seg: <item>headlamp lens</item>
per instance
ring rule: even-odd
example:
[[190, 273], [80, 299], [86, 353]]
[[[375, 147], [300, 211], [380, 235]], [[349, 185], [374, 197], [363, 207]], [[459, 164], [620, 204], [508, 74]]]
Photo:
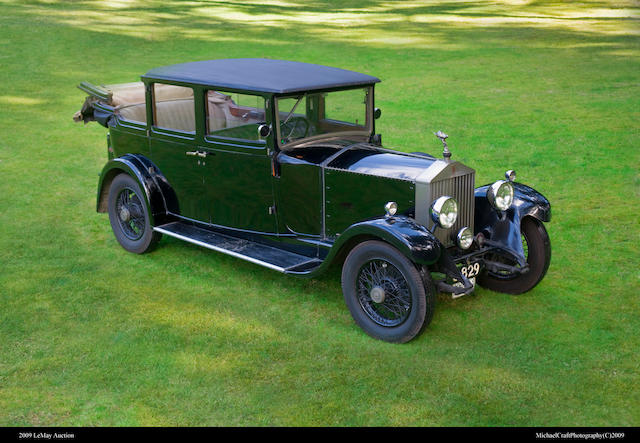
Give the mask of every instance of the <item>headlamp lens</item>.
[[452, 227], [457, 218], [458, 208], [456, 200], [451, 197], [443, 196], [434, 201], [431, 207], [431, 212], [433, 221], [440, 224], [441, 227], [446, 228]]
[[462, 249], [468, 249], [472, 245], [473, 241], [473, 234], [468, 227], [464, 227], [457, 233], [457, 240], [458, 246]]
[[509, 181], [499, 180], [489, 187], [487, 194], [488, 201], [497, 209], [503, 211], [507, 210], [513, 202], [514, 191], [513, 186]]

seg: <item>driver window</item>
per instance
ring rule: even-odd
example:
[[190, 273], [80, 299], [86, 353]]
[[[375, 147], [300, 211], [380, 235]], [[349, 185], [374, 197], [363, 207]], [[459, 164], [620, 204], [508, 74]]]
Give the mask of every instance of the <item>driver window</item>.
[[265, 99], [260, 96], [209, 90], [206, 95], [207, 117], [207, 134], [238, 139], [259, 141], [263, 140], [258, 133], [258, 127], [265, 122]]

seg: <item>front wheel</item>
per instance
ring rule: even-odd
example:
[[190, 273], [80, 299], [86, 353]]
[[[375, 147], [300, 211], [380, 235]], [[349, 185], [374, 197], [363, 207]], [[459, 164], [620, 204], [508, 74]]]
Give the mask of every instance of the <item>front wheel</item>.
[[395, 248], [381, 241], [366, 241], [354, 248], [345, 260], [342, 271], [342, 287], [345, 301], [355, 322], [368, 334], [375, 338], [389, 342], [404, 343], [417, 336], [432, 319], [435, 305], [435, 290], [428, 273], [422, 275], [413, 263]]
[[[494, 272], [486, 271], [478, 277], [478, 284], [493, 291], [511, 294], [520, 294], [529, 291], [539, 283], [547, 272], [551, 258], [551, 249], [550, 240], [544, 225], [539, 221], [531, 217], [525, 217], [521, 224], [521, 237], [527, 263], [529, 267], [529, 271], [525, 273], [512, 273], [505, 271]], [[501, 260], [510, 265], [514, 266], [517, 264], [506, 261], [497, 255], [494, 260]]]
[[161, 237], [160, 233], [154, 232], [150, 222], [149, 212], [145, 202], [145, 198], [139, 185], [130, 175], [122, 173], [116, 176], [110, 186], [108, 200], [108, 213], [114, 235], [123, 248], [130, 252], [141, 254], [152, 249]]

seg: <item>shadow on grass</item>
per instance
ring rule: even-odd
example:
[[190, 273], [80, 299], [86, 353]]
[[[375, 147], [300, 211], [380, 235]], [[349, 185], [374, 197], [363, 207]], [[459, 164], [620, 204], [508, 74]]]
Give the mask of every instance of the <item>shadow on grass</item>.
[[[371, 46], [459, 49], [469, 46], [504, 44], [505, 32], [523, 33], [518, 43], [524, 46], [576, 47], [603, 44], [598, 40], [640, 35], [638, 6], [631, 3], [622, 7], [612, 2], [566, 3], [533, 1], [500, 3], [479, 1], [445, 2], [408, 1], [404, 2], [370, 1], [364, 9], [359, 2], [297, 2], [293, 1], [249, 2], [204, 1], [200, 2], [121, 0], [123, 1], [58, 3], [39, 1], [17, 2], [12, 5], [40, 20], [53, 22], [92, 32], [126, 35], [152, 41], [165, 41], [176, 38], [217, 42], [235, 42], [251, 44], [304, 46], [312, 42], [329, 42]], [[638, 47], [632, 47], [624, 54], [639, 56]], [[547, 30], [556, 33], [547, 37]]]

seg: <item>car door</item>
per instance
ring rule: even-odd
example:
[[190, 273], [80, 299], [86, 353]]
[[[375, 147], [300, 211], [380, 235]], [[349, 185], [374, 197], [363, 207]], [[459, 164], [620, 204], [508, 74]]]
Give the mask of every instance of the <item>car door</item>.
[[206, 134], [199, 149], [206, 154], [206, 164], [204, 168], [204, 194], [209, 204], [209, 212], [212, 224], [225, 227], [262, 233], [276, 233], [276, 225], [271, 168], [271, 159], [268, 153], [266, 141], [258, 135], [258, 127], [266, 122], [265, 107], [265, 99], [259, 96], [210, 90], [205, 93], [206, 121]]
[[149, 133], [151, 159], [165, 177], [175, 192], [179, 207], [179, 215], [191, 219], [208, 223], [210, 219], [208, 204], [204, 194], [202, 158], [198, 156], [198, 147], [196, 141], [194, 92], [192, 88], [181, 86], [154, 83], [152, 96], [153, 108], [153, 122]]

